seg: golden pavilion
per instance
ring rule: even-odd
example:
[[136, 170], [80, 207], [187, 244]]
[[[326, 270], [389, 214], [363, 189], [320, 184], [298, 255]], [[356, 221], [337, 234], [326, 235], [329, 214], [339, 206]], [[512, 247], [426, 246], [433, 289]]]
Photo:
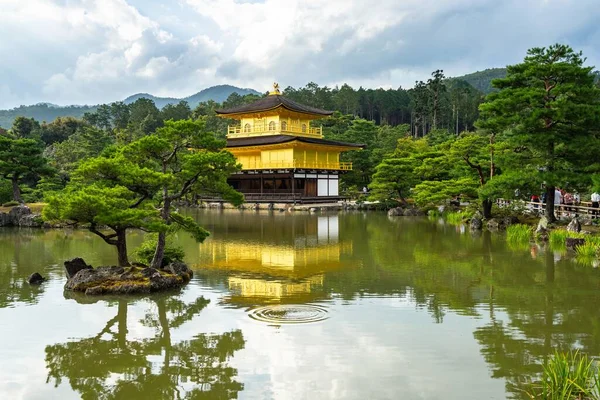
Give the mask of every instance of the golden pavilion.
[[300, 104], [281, 95], [278, 85], [274, 83], [274, 90], [264, 97], [252, 103], [228, 109], [217, 110], [218, 116], [241, 121], [238, 126], [228, 126], [227, 143], [227, 150], [232, 152], [242, 166], [241, 171], [231, 176], [228, 181], [232, 187], [244, 194], [247, 201], [316, 202], [341, 200], [339, 186], [339, 175], [352, 169], [351, 163], [340, 162], [340, 154], [344, 151], [362, 149], [364, 145], [354, 144], [324, 139], [321, 127], [310, 126], [312, 121], [332, 116], [333, 112]]

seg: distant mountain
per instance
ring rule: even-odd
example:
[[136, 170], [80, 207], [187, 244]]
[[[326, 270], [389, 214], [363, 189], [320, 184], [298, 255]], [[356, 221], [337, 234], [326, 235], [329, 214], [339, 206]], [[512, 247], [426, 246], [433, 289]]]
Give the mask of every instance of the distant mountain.
[[[17, 116], [22, 116], [48, 122], [52, 121], [58, 117], [69, 116], [80, 118], [87, 112], [93, 112], [97, 109], [97, 105], [90, 106], [86, 105], [80, 106], [76, 105], [68, 106], [60, 106], [48, 103], [40, 103], [35, 105], [21, 106], [8, 110], [0, 110], [0, 127], [7, 129], [11, 127], [14, 120]], [[153, 100], [158, 108], [162, 108], [169, 103], [175, 104], [182, 100], [187, 101], [191, 108], [195, 108], [200, 102], [211, 100], [221, 103], [226, 100], [229, 95], [235, 92], [241, 95], [252, 94], [260, 95], [260, 93], [252, 89], [235, 87], [230, 85], [219, 85], [210, 87], [190, 96], [181, 99], [165, 97], [158, 97], [145, 93], [139, 93], [128, 97], [123, 101], [128, 104], [135, 102], [138, 98], [147, 98]]]
[[158, 108], [162, 108], [168, 104], [175, 104], [182, 100], [187, 101], [191, 108], [195, 108], [199, 103], [211, 100], [221, 103], [227, 99], [231, 94], [235, 92], [242, 96], [249, 94], [261, 95], [262, 94], [252, 89], [235, 87], [230, 85], [217, 85], [203, 90], [193, 95], [183, 98], [158, 97], [145, 93], [139, 93], [128, 97], [123, 101], [127, 104], [133, 103], [140, 98], [152, 99]]
[[506, 77], [507, 72], [505, 68], [492, 68], [476, 72], [462, 76], [456, 77], [454, 78], [465, 81], [477, 89], [485, 94], [488, 94], [493, 91], [491, 83], [492, 79], [502, 78]]

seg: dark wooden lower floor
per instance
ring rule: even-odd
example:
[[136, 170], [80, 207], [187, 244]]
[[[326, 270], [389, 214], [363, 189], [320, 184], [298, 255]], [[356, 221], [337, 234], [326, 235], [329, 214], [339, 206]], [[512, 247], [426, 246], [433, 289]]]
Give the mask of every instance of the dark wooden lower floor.
[[232, 175], [227, 182], [234, 188], [245, 195], [246, 201], [251, 202], [275, 201], [280, 202], [314, 202], [337, 201], [343, 199], [339, 191], [339, 174], [325, 172], [319, 173], [300, 173], [296, 172], [266, 173], [261, 172], [257, 173], [243, 173]]

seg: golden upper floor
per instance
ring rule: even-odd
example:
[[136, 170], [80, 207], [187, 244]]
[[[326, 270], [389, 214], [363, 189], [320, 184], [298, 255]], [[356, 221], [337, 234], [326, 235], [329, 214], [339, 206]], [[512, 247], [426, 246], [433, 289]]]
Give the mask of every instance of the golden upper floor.
[[226, 118], [239, 120], [241, 124], [228, 127], [228, 138], [236, 138], [267, 135], [279, 135], [284, 134], [307, 137], [322, 138], [322, 128], [310, 126], [312, 120], [325, 118], [331, 116], [333, 112], [300, 104], [281, 95], [276, 83], [274, 89], [269, 95], [258, 100], [253, 103], [227, 109], [217, 110], [217, 115]]
[[291, 118], [290, 116], [282, 115], [270, 115], [259, 118], [255, 116], [242, 118], [239, 125], [228, 126], [227, 138], [238, 138], [268, 135], [279, 135], [284, 134], [296, 136], [310, 137], [319, 138], [323, 137], [321, 127], [312, 127], [309, 119]]

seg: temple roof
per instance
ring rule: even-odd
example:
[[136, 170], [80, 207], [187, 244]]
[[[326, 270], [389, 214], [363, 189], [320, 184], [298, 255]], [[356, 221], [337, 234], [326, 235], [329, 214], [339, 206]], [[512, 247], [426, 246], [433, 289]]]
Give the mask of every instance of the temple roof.
[[227, 139], [227, 148], [268, 145], [286, 143], [296, 141], [312, 144], [320, 144], [324, 145], [345, 147], [362, 148], [367, 146], [363, 144], [356, 144], [338, 141], [323, 139], [297, 136], [281, 135], [271, 135], [267, 136], [260, 136], [231, 139]]
[[223, 116], [248, 113], [261, 112], [272, 110], [279, 107], [282, 107], [295, 112], [314, 115], [325, 116], [329, 116], [333, 114], [333, 111], [329, 111], [316, 108], [300, 104], [294, 101], [280, 95], [268, 95], [252, 103], [227, 109], [216, 110], [216, 113]]

